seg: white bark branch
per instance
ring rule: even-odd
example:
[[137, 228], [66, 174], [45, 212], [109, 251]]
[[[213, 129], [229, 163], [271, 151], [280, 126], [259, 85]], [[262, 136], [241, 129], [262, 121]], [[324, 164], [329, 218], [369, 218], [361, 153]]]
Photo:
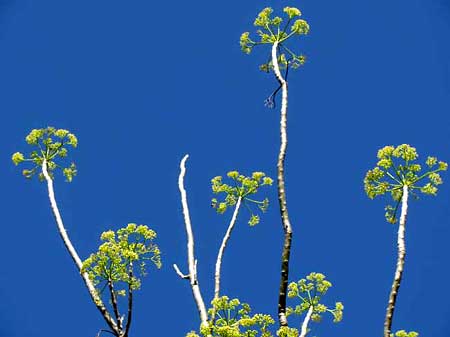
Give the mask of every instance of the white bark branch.
[[[194, 249], [194, 239], [187, 200], [187, 194], [184, 185], [184, 178], [186, 170], [185, 163], [189, 156], [185, 155], [180, 163], [180, 172], [178, 182], [178, 186], [180, 191], [182, 206], [187, 237], [188, 264], [189, 268], [189, 273], [187, 278], [189, 279], [194, 299], [198, 309], [202, 326], [206, 325], [208, 320], [207, 312], [201, 293], [197, 278], [197, 261], [195, 260]], [[175, 264], [174, 267], [180, 277], [185, 278], [184, 276]]]
[[405, 231], [407, 214], [408, 204], [408, 186], [404, 184], [403, 188], [401, 214], [399, 222], [399, 226], [397, 236], [398, 255], [396, 269], [387, 307], [384, 328], [384, 337], [390, 337], [393, 317], [394, 312], [395, 308], [396, 300], [400, 286], [405, 262], [406, 251], [405, 238]]
[[277, 165], [278, 195], [280, 210], [284, 233], [284, 240], [281, 263], [281, 276], [279, 292], [278, 313], [279, 322], [280, 326], [287, 326], [286, 307], [286, 301], [289, 271], [289, 263], [292, 238], [292, 227], [289, 219], [287, 206], [285, 185], [284, 172], [284, 164], [286, 153], [288, 140], [287, 139], [287, 119], [288, 91], [287, 82], [281, 74], [279, 67], [277, 54], [278, 42], [275, 42], [272, 47], [272, 62], [275, 75], [282, 88], [282, 98], [280, 122], [280, 135], [281, 141]]
[[55, 218], [59, 233], [69, 253], [76, 265], [81, 275], [93, 301], [104, 318], [110, 328], [118, 335], [120, 334], [117, 324], [109, 314], [90, 279], [86, 272], [81, 273], [82, 266], [82, 262], [79, 256], [71, 242], [66, 230], [60, 213], [57, 205], [53, 185], [53, 181], [47, 170], [47, 163], [44, 158], [42, 165], [42, 172], [46, 180], [48, 189], [48, 194], [53, 214]]
[[299, 336], [300, 337], [304, 337], [307, 335], [308, 329], [308, 325], [310, 321], [313, 311], [313, 306], [311, 305], [306, 315], [301, 327], [301, 332]]
[[219, 249], [215, 267], [215, 288], [214, 297], [215, 299], [219, 297], [220, 290], [221, 272], [221, 267], [222, 259], [228, 240], [229, 240], [236, 221], [240, 206], [241, 205], [242, 197], [239, 197], [236, 203], [234, 211], [230, 223], [226, 232], [223, 238], [222, 243]]
[[173, 268], [174, 268], [176, 273], [180, 276], [180, 278], [184, 279], [188, 279], [190, 278], [189, 274], [183, 274], [179, 268], [176, 264], [173, 264]]

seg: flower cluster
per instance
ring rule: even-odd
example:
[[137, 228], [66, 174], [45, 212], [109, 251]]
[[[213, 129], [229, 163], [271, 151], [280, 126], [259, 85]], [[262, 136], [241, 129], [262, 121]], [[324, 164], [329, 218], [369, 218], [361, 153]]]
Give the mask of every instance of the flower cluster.
[[[36, 149], [31, 152], [29, 158], [24, 156], [21, 152], [17, 152], [12, 155], [12, 160], [15, 165], [17, 165], [23, 162], [31, 162], [34, 166], [30, 169], [24, 169], [22, 173], [27, 178], [33, 177], [42, 167], [44, 160], [46, 161], [48, 174], [53, 178], [53, 173], [56, 169], [60, 169], [68, 182], [72, 181], [73, 177], [78, 173], [75, 165], [73, 162], [66, 166], [61, 166], [60, 161], [67, 157], [68, 153], [68, 147], [77, 147], [78, 141], [75, 135], [64, 129], [57, 129], [53, 127], [48, 127], [41, 129], [34, 129], [27, 135], [25, 139], [28, 144], [34, 146]], [[44, 176], [41, 171], [38, 176], [41, 181], [44, 180]]]
[[396, 147], [392, 146], [386, 146], [379, 150], [377, 155], [378, 159], [377, 166], [373, 169], [368, 171], [364, 180], [364, 187], [367, 194], [371, 199], [389, 192], [396, 203], [395, 207], [389, 205], [385, 207], [386, 213], [385, 215], [388, 222], [393, 223], [397, 223], [396, 213], [403, 194], [403, 186], [407, 186], [411, 192], [418, 191], [428, 195], [436, 195], [439, 185], [443, 183], [439, 172], [447, 170], [448, 164], [439, 160], [435, 157], [428, 157], [425, 162], [426, 170], [423, 170], [422, 166], [416, 162], [418, 158], [416, 149], [407, 144], [403, 144]]
[[290, 315], [292, 314], [301, 315], [306, 312], [312, 307], [313, 309], [311, 319], [316, 322], [320, 322], [322, 318], [323, 313], [328, 312], [332, 314], [334, 319], [333, 321], [336, 323], [341, 321], [343, 317], [343, 311], [344, 307], [341, 302], [335, 302], [335, 309], [330, 309], [325, 305], [320, 303], [321, 298], [328, 290], [333, 285], [325, 278], [324, 274], [312, 272], [304, 279], [302, 279], [297, 282], [293, 282], [288, 285], [288, 298], [299, 298], [301, 302], [295, 308], [287, 307], [286, 315]]
[[265, 175], [263, 172], [253, 172], [252, 176], [249, 177], [242, 175], [237, 171], [231, 171], [226, 174], [232, 181], [232, 186], [223, 182], [222, 176], [216, 176], [211, 180], [213, 193], [216, 194], [224, 193], [225, 197], [223, 201], [219, 202], [216, 198], [213, 198], [211, 203], [212, 207], [216, 209], [218, 213], [223, 214], [229, 206], [234, 206], [240, 197], [252, 214], [248, 223], [252, 226], [258, 224], [260, 220], [258, 215], [254, 214], [250, 208], [250, 204], [256, 204], [261, 211], [264, 212], [268, 209], [269, 202], [267, 198], [261, 201], [255, 200], [248, 197], [256, 193], [257, 193], [260, 187], [266, 185], [272, 185], [273, 180]]
[[[272, 17], [273, 9], [268, 6], [260, 12], [254, 22], [254, 26], [259, 27], [257, 31], [260, 40], [255, 41], [250, 38], [250, 32], [244, 32], [240, 38], [240, 45], [243, 53], [250, 54], [254, 46], [262, 44], [273, 44], [277, 42], [282, 52], [279, 56], [279, 66], [285, 68], [289, 67], [296, 69], [305, 63], [305, 57], [295, 53], [285, 46], [285, 42], [294, 35], [307, 35], [310, 29], [308, 23], [304, 20], [298, 18], [302, 15], [299, 9], [292, 7], [285, 7], [283, 11], [287, 17], [286, 23], [282, 26], [283, 20], [280, 16]], [[273, 69], [272, 60], [260, 66], [261, 70], [268, 72]]]
[[298, 329], [289, 327], [287, 326], [282, 326], [278, 329], [277, 333], [277, 336], [280, 337], [298, 337], [299, 335], [299, 333]]
[[[212, 308], [208, 310], [211, 319], [208, 323], [200, 328], [200, 332], [202, 336], [223, 337], [271, 337], [272, 335], [267, 328], [274, 323], [274, 319], [269, 315], [263, 314], [257, 314], [251, 315], [251, 309], [249, 305], [245, 303], [241, 303], [238, 299], [230, 299], [226, 296], [222, 296], [212, 301]], [[199, 337], [193, 330], [185, 336], [188, 337]]]
[[404, 330], [400, 330], [395, 333], [396, 334], [391, 334], [391, 337], [416, 337], [420, 335], [418, 333], [413, 331], [409, 332], [409, 333]]
[[[103, 282], [117, 283], [120, 282], [130, 285], [131, 289], [139, 289], [141, 283], [134, 270], [138, 266], [138, 275], [142, 276], [146, 276], [146, 261], [150, 260], [155, 264], [157, 268], [161, 267], [160, 251], [158, 246], [152, 242], [156, 237], [156, 233], [145, 225], [139, 225], [131, 223], [115, 232], [111, 230], [101, 233], [101, 240], [105, 242], [99, 246], [98, 252], [91, 254], [83, 263], [82, 272], [87, 272], [89, 276], [101, 295], [101, 291], [97, 287]], [[125, 295], [125, 289], [116, 290], [118, 295]]]

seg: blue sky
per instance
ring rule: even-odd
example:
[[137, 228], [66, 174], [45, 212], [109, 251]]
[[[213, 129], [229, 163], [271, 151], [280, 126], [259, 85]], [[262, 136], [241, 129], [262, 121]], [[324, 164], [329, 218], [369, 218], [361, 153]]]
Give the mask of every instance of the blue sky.
[[[251, 29], [255, 14], [268, 5], [280, 10], [287, 5], [299, 7], [312, 28], [309, 37], [297, 40], [295, 48], [308, 56], [307, 65], [289, 76], [289, 146], [286, 164], [287, 197], [294, 233], [290, 280], [297, 280], [312, 271], [322, 272], [334, 283], [324, 302], [344, 301], [344, 321], [336, 326], [328, 319], [313, 325], [312, 336], [380, 337], [396, 258], [396, 228], [384, 221], [384, 200], [371, 201], [365, 196], [362, 181], [366, 171], [375, 165], [377, 149], [388, 144], [408, 143], [416, 147], [423, 160], [428, 154], [450, 161], [450, 5], [447, 0], [307, 1], [184, 2], [110, 1], [0, 0], [0, 110], [3, 117], [0, 150], [3, 216], [0, 285], [0, 337], [94, 336], [104, 325], [60, 239], [50, 211], [44, 184], [25, 180], [9, 159], [13, 152], [26, 150], [24, 138], [30, 129], [50, 125], [71, 130], [79, 137], [79, 147], [71, 154], [80, 172], [71, 185], [58, 178], [55, 192], [70, 236], [83, 259], [97, 248], [101, 231], [119, 228], [129, 222], [145, 223], [157, 231], [164, 264], [161, 271], [151, 270], [137, 296], [131, 336], [181, 336], [198, 326], [198, 317], [187, 281], [180, 280], [171, 268], [173, 262], [186, 269], [185, 235], [177, 184], [179, 160], [189, 152], [186, 182], [196, 240], [200, 285], [207, 302], [213, 294], [213, 264], [231, 213], [219, 217], [210, 206], [210, 179], [234, 169], [247, 173], [262, 171], [275, 178], [278, 146], [278, 111], [265, 108], [262, 101], [277, 87], [274, 77], [258, 71], [257, 65], [266, 59], [267, 49], [256, 50], [250, 57], [241, 53], [238, 42], [241, 32]], [[418, 330], [422, 336], [445, 337], [450, 335], [450, 295], [447, 291], [450, 227], [450, 185], [445, 181], [436, 198], [425, 197], [411, 202], [407, 230], [407, 262], [394, 319], [394, 329]], [[272, 204], [258, 226], [249, 229], [245, 212], [240, 215], [223, 263], [223, 293], [251, 304], [255, 311], [276, 315], [282, 231], [274, 186], [267, 194]], [[300, 320], [290, 319], [291, 325], [299, 327]]]

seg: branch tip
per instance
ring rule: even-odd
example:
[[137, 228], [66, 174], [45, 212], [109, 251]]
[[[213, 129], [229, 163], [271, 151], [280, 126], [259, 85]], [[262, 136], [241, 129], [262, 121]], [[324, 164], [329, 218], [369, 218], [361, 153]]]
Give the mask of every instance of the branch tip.
[[188, 279], [190, 278], [188, 274], [183, 274], [179, 268], [176, 264], [173, 264], [173, 267], [175, 271], [180, 277], [180, 278], [184, 279]]

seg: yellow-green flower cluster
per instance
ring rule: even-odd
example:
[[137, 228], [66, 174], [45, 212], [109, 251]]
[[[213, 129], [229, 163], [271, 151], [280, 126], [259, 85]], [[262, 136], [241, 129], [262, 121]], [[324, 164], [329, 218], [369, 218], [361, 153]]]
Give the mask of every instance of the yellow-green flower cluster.
[[[101, 240], [105, 242], [100, 245], [97, 252], [90, 255], [83, 263], [82, 272], [87, 272], [90, 278], [97, 287], [104, 282], [119, 283], [129, 284], [132, 290], [140, 288], [141, 282], [139, 276], [146, 276], [146, 261], [150, 260], [155, 264], [157, 268], [161, 268], [161, 262], [160, 251], [158, 246], [152, 242], [156, 237], [156, 233], [145, 225], [139, 225], [131, 223], [115, 232], [111, 230], [101, 233]], [[118, 295], [126, 295], [125, 289], [118, 289]]]
[[47, 164], [47, 171], [53, 179], [55, 169], [60, 169], [68, 182], [71, 182], [77, 171], [75, 164], [71, 163], [65, 167], [59, 162], [68, 156], [68, 147], [77, 147], [78, 141], [75, 135], [64, 129], [57, 129], [53, 127], [39, 129], [34, 129], [27, 135], [25, 139], [27, 143], [36, 148], [30, 153], [29, 157], [25, 157], [21, 152], [17, 152], [12, 155], [12, 161], [16, 166], [23, 162], [32, 162], [32, 169], [24, 169], [22, 172], [26, 178], [31, 178], [37, 173], [40, 180], [44, 180], [44, 174], [40, 172], [44, 159]]
[[[249, 305], [245, 303], [240, 303], [239, 299], [229, 299], [226, 295], [215, 299], [211, 302], [212, 306], [208, 311], [210, 318], [207, 326], [203, 325], [200, 329], [200, 334], [204, 336], [221, 337], [273, 337], [267, 327], [275, 323], [273, 319], [270, 315], [260, 314], [251, 315], [251, 309]], [[196, 333], [191, 330], [185, 337], [199, 337]]]
[[[287, 16], [286, 24], [282, 25], [283, 19], [278, 16], [272, 17], [273, 9], [268, 6], [260, 12], [254, 22], [254, 25], [260, 28], [256, 31], [260, 40], [251, 40], [249, 32], [244, 32], [240, 38], [240, 47], [245, 54], [250, 54], [254, 46], [265, 44], [273, 44], [277, 42], [281, 51], [280, 55], [283, 59], [279, 61], [282, 66], [286, 67], [297, 68], [305, 63], [305, 57], [295, 53], [284, 44], [291, 37], [295, 35], [307, 35], [310, 29], [309, 25], [304, 19], [293, 19], [300, 17], [302, 14], [300, 10], [294, 7], [285, 7], [283, 11]], [[268, 72], [274, 68], [271, 61], [260, 66], [261, 70]]]
[[287, 326], [281, 326], [276, 333], [278, 337], [297, 337], [299, 336], [299, 332], [298, 329], [289, 327]]
[[343, 311], [344, 307], [342, 302], [336, 302], [334, 308], [330, 308], [320, 302], [322, 296], [325, 295], [328, 290], [332, 285], [323, 274], [312, 272], [305, 279], [301, 279], [297, 282], [293, 282], [288, 285], [288, 298], [299, 298], [301, 303], [294, 308], [288, 306], [286, 313], [288, 316], [292, 314], [301, 315], [308, 311], [312, 306], [313, 310], [311, 319], [316, 322], [320, 322], [322, 318], [322, 314], [328, 312], [333, 315], [333, 322], [337, 323], [341, 321], [343, 317]]
[[[395, 207], [389, 205], [385, 207], [386, 213], [385, 215], [388, 222], [393, 223], [397, 223], [396, 213], [403, 194], [403, 186], [407, 186], [412, 193], [419, 191], [428, 195], [437, 195], [438, 187], [443, 182], [439, 172], [447, 170], [447, 163], [440, 161], [435, 157], [428, 157], [425, 163], [427, 168], [425, 172], [422, 172], [422, 166], [416, 162], [419, 156], [415, 148], [407, 144], [403, 144], [396, 147], [392, 146], [386, 146], [380, 149], [377, 154], [378, 159], [377, 166], [373, 169], [368, 171], [364, 180], [364, 187], [367, 194], [371, 199], [389, 192], [393, 200], [397, 202]], [[424, 180], [428, 182], [423, 183]]]
[[[236, 171], [231, 171], [226, 174], [232, 180], [232, 184], [223, 183], [223, 179], [222, 176], [216, 176], [211, 180], [212, 186], [212, 190], [214, 194], [225, 194], [225, 198], [220, 202], [214, 197], [211, 202], [212, 207], [216, 209], [218, 213], [223, 214], [230, 206], [234, 206], [237, 202], [238, 198], [241, 198], [243, 203], [251, 210], [250, 205], [255, 203], [262, 212], [266, 211], [269, 205], [268, 197], [261, 201], [260, 201], [249, 198], [250, 195], [256, 194], [261, 186], [272, 185], [273, 181], [270, 177], [268, 177], [262, 172], [253, 172], [252, 176], [245, 176]], [[248, 223], [252, 226], [258, 224], [260, 220], [259, 216], [252, 213]]]
[[404, 330], [400, 330], [395, 333], [396, 334], [391, 334], [391, 337], [416, 337], [420, 335], [418, 333], [413, 331], [409, 332], [407, 332]]
[[289, 19], [293, 19], [293, 18], [301, 16], [301, 11], [298, 9], [294, 7], [285, 7], [283, 10], [288, 16]]

